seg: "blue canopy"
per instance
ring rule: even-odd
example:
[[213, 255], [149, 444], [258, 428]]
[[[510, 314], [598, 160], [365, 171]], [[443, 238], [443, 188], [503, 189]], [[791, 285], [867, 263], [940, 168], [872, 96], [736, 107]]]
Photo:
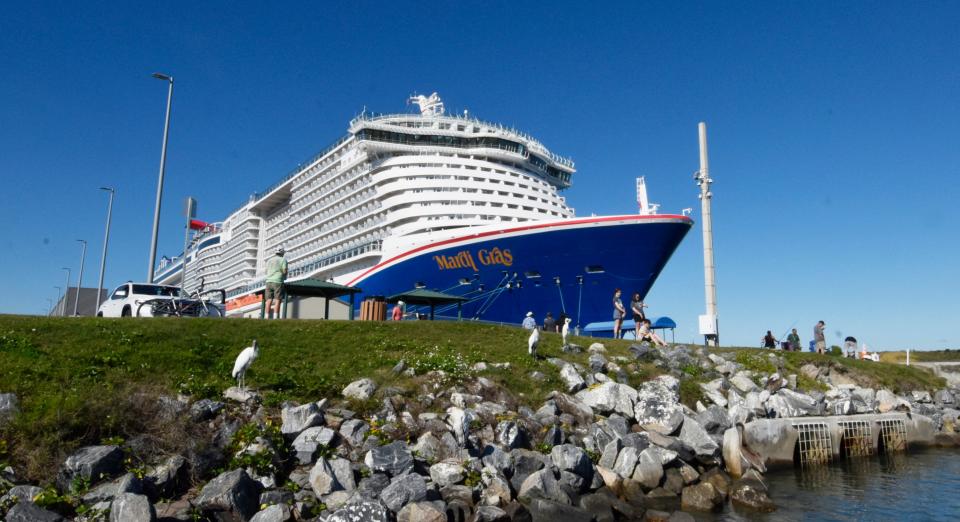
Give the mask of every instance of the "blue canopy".
[[652, 329], [675, 329], [677, 325], [674, 320], [666, 316], [664, 316], [657, 319], [652, 324]]
[[[614, 325], [614, 321], [603, 321], [601, 322], [595, 322], [587, 324], [582, 330], [586, 333], [604, 336], [612, 336]], [[676, 325], [675, 321], [665, 315], [652, 322], [651, 329], [675, 329]], [[630, 320], [624, 320], [621, 327], [622, 332], [625, 339], [633, 339], [635, 323], [632, 319]]]

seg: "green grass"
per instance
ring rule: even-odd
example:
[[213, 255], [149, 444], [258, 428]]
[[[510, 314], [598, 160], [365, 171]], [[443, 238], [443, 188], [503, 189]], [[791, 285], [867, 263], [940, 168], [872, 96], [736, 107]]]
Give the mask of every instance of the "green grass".
[[[508, 388], [518, 403], [538, 408], [549, 391], [563, 388], [557, 369], [545, 360], [533, 361], [526, 353], [527, 333], [519, 329], [463, 322], [276, 321], [195, 319], [115, 319], [0, 316], [0, 392], [16, 392], [23, 412], [0, 431], [0, 461], [12, 461], [24, 478], [43, 482], [51, 478], [62, 459], [78, 447], [113, 437], [129, 439], [140, 433], [152, 433], [160, 450], [176, 451], [195, 440], [185, 419], [179, 424], [163, 418], [155, 398], [161, 394], [218, 398], [226, 388], [235, 384], [230, 375], [235, 356], [256, 337], [262, 352], [247, 375], [247, 385], [261, 392], [267, 405], [277, 405], [284, 400], [313, 401], [323, 398], [339, 399], [342, 388], [355, 379], [368, 376], [383, 386], [395, 387], [408, 397], [417, 397], [426, 372], [439, 369], [449, 376], [444, 386], [462, 383], [472, 376], [471, 366], [477, 362], [510, 363], [509, 369], [488, 369], [482, 375]], [[897, 390], [942, 388], [942, 381], [917, 368], [788, 353], [785, 357], [790, 374], [806, 362], [840, 365], [877, 384]], [[543, 334], [539, 354], [587, 365], [588, 354], [562, 354], [559, 334]], [[691, 406], [702, 396], [698, 383], [706, 377], [699, 367], [690, 366], [681, 384], [682, 401]], [[750, 369], [769, 372], [773, 366], [760, 349], [737, 350], [736, 359]], [[655, 365], [637, 362], [622, 366], [630, 368], [630, 384], [635, 387], [665, 371]], [[630, 341], [603, 339], [610, 359], [627, 353]], [[391, 369], [400, 359], [417, 370], [418, 377], [393, 376]], [[365, 404], [348, 404], [362, 414], [380, 407], [376, 400]], [[535, 369], [547, 376], [542, 382], [528, 378]], [[594, 339], [578, 338], [573, 340], [586, 348]], [[800, 381], [801, 387], [814, 388], [820, 383]]]
[[[920, 351], [912, 350], [910, 353], [911, 362], [960, 362], [960, 350], [952, 349], [928, 351]], [[889, 352], [880, 352], [881, 361], [893, 363], [906, 363], [906, 351], [891, 351]]]

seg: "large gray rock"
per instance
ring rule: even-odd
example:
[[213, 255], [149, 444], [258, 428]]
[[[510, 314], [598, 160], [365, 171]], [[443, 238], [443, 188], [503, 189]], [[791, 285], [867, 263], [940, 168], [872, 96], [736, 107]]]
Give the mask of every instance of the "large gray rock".
[[293, 452], [294, 456], [300, 464], [305, 465], [312, 463], [318, 451], [322, 448], [328, 448], [332, 447], [337, 435], [335, 431], [326, 427], [315, 426], [307, 428], [301, 432], [297, 436], [292, 445]]
[[395, 478], [382, 492], [379, 499], [392, 511], [396, 512], [400, 511], [402, 507], [410, 503], [419, 502], [426, 499], [427, 493], [426, 483], [423, 477], [417, 474], [412, 473]]
[[67, 520], [58, 514], [40, 507], [30, 502], [20, 502], [9, 509], [6, 515], [6, 522], [64, 522]]
[[730, 428], [732, 424], [726, 410], [716, 405], [711, 405], [705, 410], [697, 415], [696, 419], [707, 432], [711, 434], [723, 433], [726, 429]]
[[483, 505], [478, 507], [475, 513], [475, 522], [510, 522], [510, 518], [506, 511], [498, 507], [490, 505]]
[[336, 511], [326, 519], [326, 522], [388, 522], [388, 512], [386, 508], [379, 503], [371, 502], [359, 502], [361, 503], [348, 504]]
[[497, 438], [497, 442], [506, 448], [513, 449], [522, 447], [526, 445], [526, 436], [519, 424], [514, 421], [501, 421], [498, 425], [496, 430]]
[[110, 502], [118, 495], [122, 493], [142, 494], [144, 491], [143, 482], [131, 473], [127, 473], [117, 479], [110, 482], [100, 484], [92, 488], [86, 493], [82, 497], [84, 504], [91, 505], [100, 502]]
[[806, 415], [820, 415], [822, 412], [818, 401], [814, 398], [808, 395], [785, 388], [778, 391], [777, 395], [785, 400], [787, 404], [792, 411], [801, 412]]
[[190, 415], [194, 422], [201, 422], [209, 420], [213, 418], [225, 407], [224, 403], [205, 398], [193, 403], [190, 407]]
[[246, 522], [258, 511], [260, 495], [263, 489], [262, 485], [248, 476], [244, 470], [234, 470], [221, 474], [206, 484], [195, 501], [196, 506], [205, 514], [212, 517], [221, 522]]
[[66, 459], [57, 476], [57, 485], [63, 491], [69, 491], [75, 479], [83, 479], [95, 482], [102, 477], [112, 477], [122, 470], [123, 453], [118, 446], [112, 445], [105, 446], [90, 446], [82, 448]]
[[323, 424], [324, 420], [323, 412], [317, 403], [312, 402], [299, 406], [283, 408], [281, 412], [282, 425], [281, 426], [281, 433], [289, 439], [294, 438], [306, 429]]
[[605, 373], [607, 369], [608, 362], [604, 355], [600, 353], [592, 353], [589, 357], [588, 364], [592, 372], [597, 373]]
[[448, 519], [446, 514], [442, 508], [442, 502], [438, 504], [433, 502], [417, 502], [405, 506], [397, 513], [397, 522], [446, 522]]
[[29, 485], [18, 485], [13, 487], [5, 494], [0, 497], [0, 506], [6, 505], [13, 502], [15, 498], [17, 502], [32, 502], [34, 497], [35, 497], [44, 491], [40, 487]]
[[904, 400], [885, 389], [882, 389], [876, 392], [876, 399], [878, 403], [877, 407], [878, 413], [886, 413], [892, 411], [910, 411], [910, 404]]
[[708, 483], [700, 483], [684, 488], [681, 497], [681, 505], [684, 510], [703, 511], [713, 511], [720, 505], [722, 498], [712, 484]]
[[391, 483], [390, 477], [383, 473], [375, 473], [367, 477], [362, 478], [357, 487], [356, 493], [358, 500], [378, 501], [382, 493]]
[[550, 455], [553, 463], [559, 470], [571, 472], [587, 480], [591, 480], [593, 475], [593, 465], [589, 457], [584, 450], [571, 444], [562, 444], [553, 447]]
[[459, 483], [465, 479], [465, 471], [462, 465], [456, 461], [443, 461], [430, 466], [429, 473], [433, 482], [441, 488]]
[[758, 387], [752, 379], [750, 373], [746, 371], [740, 371], [735, 374], [729, 381], [732, 386], [744, 393], [746, 393], [758, 390]]
[[577, 393], [575, 397], [600, 414], [608, 414], [615, 412], [631, 419], [634, 415], [634, 404], [637, 399], [637, 391], [629, 386], [609, 381], [596, 386], [588, 388]]
[[575, 393], [583, 389], [586, 385], [585, 381], [576, 370], [574, 366], [570, 364], [566, 364], [560, 370], [560, 377], [564, 382], [567, 393]]
[[427, 432], [422, 434], [412, 448], [413, 453], [422, 459], [428, 462], [434, 462], [440, 460], [443, 456], [443, 449], [441, 440], [436, 437], [432, 432]]
[[267, 507], [259, 512], [252, 518], [250, 522], [287, 522], [291, 520], [291, 512], [289, 506], [282, 504], [275, 504]]
[[935, 393], [933, 398], [934, 402], [942, 407], [946, 406], [950, 406], [955, 405], [956, 399], [952, 393], [945, 389], [943, 389], [936, 392]]
[[744, 478], [733, 483], [729, 493], [731, 501], [738, 506], [743, 507], [762, 512], [771, 512], [776, 510], [776, 506], [768, 495], [766, 487], [758, 480]]
[[673, 392], [658, 381], [648, 381], [641, 386], [635, 406], [634, 417], [640, 426], [646, 430], [668, 435], [675, 432], [683, 421], [683, 410]]
[[121, 493], [115, 497], [110, 507], [110, 522], [153, 522], [156, 518], [156, 513], [147, 496], [130, 493]]
[[526, 478], [517, 493], [517, 498], [522, 501], [528, 503], [535, 499], [544, 499], [569, 505], [571, 501], [568, 495], [560, 486], [551, 469], [543, 469], [532, 474]]
[[620, 450], [612, 470], [624, 478], [631, 478], [635, 468], [639, 459], [639, 455], [642, 450], [639, 450], [631, 446], [627, 446]]
[[356, 483], [351, 463], [349, 460], [341, 458], [335, 458], [329, 461], [330, 467], [332, 469], [337, 481], [343, 490], [350, 492], [356, 489]]
[[689, 417], [685, 417], [679, 435], [679, 440], [691, 448], [692, 448], [698, 458], [705, 463], [712, 463], [719, 453], [719, 446], [695, 419]]
[[366, 436], [370, 429], [370, 425], [360, 419], [351, 419], [343, 422], [340, 427], [339, 434], [347, 443], [354, 447], [361, 447]]
[[513, 462], [513, 458], [511, 453], [505, 451], [498, 446], [490, 444], [484, 447], [480, 455], [481, 461], [483, 465], [494, 469], [499, 473], [506, 475], [512, 474]]
[[640, 453], [637, 464], [631, 478], [639, 482], [649, 489], [653, 489], [659, 485], [664, 473], [659, 452], [659, 448], [653, 447], [649, 447]]
[[549, 499], [536, 498], [531, 501], [529, 505], [529, 511], [533, 522], [592, 522], [594, 519], [593, 514], [587, 510], [564, 503], [549, 500]]
[[708, 399], [715, 404], [722, 407], [726, 407], [728, 403], [727, 399], [725, 398], [723, 386], [724, 382], [722, 377], [706, 383], [700, 384], [701, 390]]
[[320, 497], [345, 488], [339, 481], [330, 460], [320, 457], [312, 468], [309, 475], [309, 482], [313, 491], [316, 496]]
[[159, 498], [174, 498], [189, 487], [189, 463], [185, 458], [179, 455], [174, 455], [169, 457], [160, 464], [150, 469], [144, 477], [144, 488], [149, 497], [155, 500]]
[[533, 473], [542, 469], [548, 465], [550, 461], [546, 456], [538, 452], [524, 449], [516, 449], [511, 452], [513, 460], [513, 472], [510, 478], [511, 485], [515, 490], [519, 490], [526, 478]]
[[412, 454], [404, 442], [400, 441], [396, 441], [386, 445], [376, 447], [367, 452], [365, 459], [365, 463], [373, 472], [384, 472], [391, 476], [399, 476], [412, 470], [414, 463]]
[[617, 438], [606, 444], [603, 449], [599, 460], [598, 465], [608, 469], [613, 469], [620, 451], [624, 447], [621, 439]]
[[365, 401], [371, 398], [377, 387], [373, 380], [368, 378], [364, 378], [353, 382], [343, 389], [342, 393], [345, 398], [354, 400]]

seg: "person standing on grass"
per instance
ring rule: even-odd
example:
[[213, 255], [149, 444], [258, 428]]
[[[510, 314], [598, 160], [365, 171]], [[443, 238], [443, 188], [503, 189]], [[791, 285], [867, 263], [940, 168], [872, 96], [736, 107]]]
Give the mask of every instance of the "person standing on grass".
[[793, 351], [799, 352], [801, 348], [801, 344], [799, 336], [796, 329], [793, 327], [792, 332], [788, 335], [787, 339], [790, 350]]
[[556, 332], [556, 322], [553, 317], [551, 312], [547, 312], [544, 322], [543, 329], [546, 332]]
[[283, 247], [278, 247], [275, 252], [275, 256], [268, 260], [266, 264], [266, 283], [265, 294], [267, 319], [280, 318], [280, 307], [281, 297], [283, 290], [283, 284], [287, 276], [288, 270], [287, 262], [284, 257], [285, 251]]
[[821, 354], [826, 353], [826, 348], [824, 332], [825, 324], [824, 320], [820, 320], [814, 327], [814, 338], [816, 350], [816, 353]]
[[403, 309], [405, 305], [403, 301], [398, 301], [394, 307], [392, 314], [392, 320], [399, 321], [403, 319], [404, 311]]
[[623, 320], [626, 312], [621, 299], [621, 290], [617, 287], [612, 300], [614, 325], [614, 338], [619, 340]]
[[537, 328], [537, 324], [532, 311], [529, 311], [526, 315], [522, 322], [522, 327], [528, 330], [532, 330]]
[[634, 293], [630, 305], [631, 310], [634, 322], [635, 322], [635, 339], [640, 339], [640, 330], [642, 322], [646, 319], [645, 314], [643, 309], [647, 307], [642, 301], [639, 293]]

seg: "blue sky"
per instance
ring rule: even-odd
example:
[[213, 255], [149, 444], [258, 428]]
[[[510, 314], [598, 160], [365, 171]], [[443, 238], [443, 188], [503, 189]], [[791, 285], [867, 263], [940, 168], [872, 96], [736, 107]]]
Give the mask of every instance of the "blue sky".
[[[365, 107], [378, 112], [406, 111], [405, 97], [438, 90], [449, 108], [520, 128], [577, 163], [578, 171], [566, 196], [579, 215], [635, 212], [633, 178], [645, 174], [652, 198], [667, 212], [698, 206], [692, 172], [698, 168], [697, 121], [708, 122], [714, 194], [714, 223], [721, 335], [723, 342], [755, 346], [768, 328], [779, 335], [795, 324], [806, 341], [816, 320], [826, 320], [831, 339], [852, 334], [876, 348], [957, 348], [958, 238], [955, 202], [960, 161], [960, 4], [953, 2], [610, 3], [564, 2], [345, 2], [341, 3], [175, 2], [154, 4], [25, 2], [7, 6], [0, 20], [0, 181], [0, 313], [43, 313], [65, 278], [61, 267], [72, 267], [75, 282], [82, 238], [89, 240], [84, 286], [96, 286], [107, 199], [97, 186], [118, 187], [105, 286], [145, 277], [167, 86], [149, 75], [158, 70], [176, 77], [159, 253], [175, 254], [182, 246], [182, 200], [190, 194], [199, 200], [200, 218], [217, 220], [345, 133], [348, 120]], [[678, 341], [696, 339], [696, 316], [704, 311], [701, 240], [698, 227], [684, 241], [648, 298], [654, 315], [670, 315], [679, 322]]]

